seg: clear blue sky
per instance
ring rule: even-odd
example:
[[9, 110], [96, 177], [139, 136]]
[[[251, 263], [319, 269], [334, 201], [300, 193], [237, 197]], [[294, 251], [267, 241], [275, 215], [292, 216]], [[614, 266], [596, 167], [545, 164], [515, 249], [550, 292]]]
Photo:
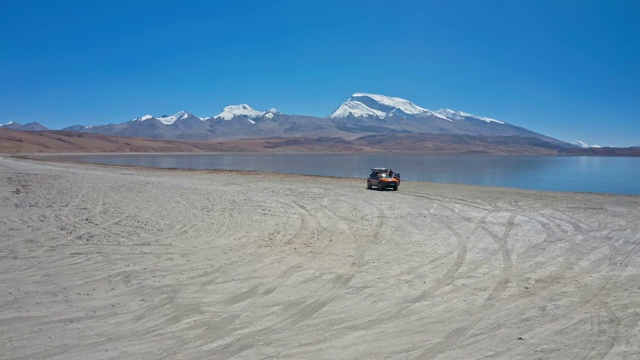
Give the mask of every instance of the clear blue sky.
[[199, 116], [215, 116], [226, 105], [245, 103], [261, 111], [273, 107], [290, 114], [328, 115], [353, 93], [360, 91], [401, 97], [433, 110], [445, 107], [503, 120], [566, 141], [582, 140], [590, 144], [619, 146], [640, 145], [640, 1], [539, 0], [523, 1], [375, 1], [27, 1], [0, 0], [0, 123], [37, 121], [54, 130], [77, 123], [86, 125], [122, 122], [145, 114], [162, 115], [187, 110]]

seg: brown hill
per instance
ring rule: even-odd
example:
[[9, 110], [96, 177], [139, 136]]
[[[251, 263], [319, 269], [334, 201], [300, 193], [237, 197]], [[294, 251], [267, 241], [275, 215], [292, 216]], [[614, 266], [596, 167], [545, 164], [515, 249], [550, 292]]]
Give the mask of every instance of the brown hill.
[[161, 140], [131, 137], [122, 137], [90, 133], [84, 133], [68, 131], [48, 131], [30, 132], [7, 129], [0, 129], [0, 153], [106, 153], [151, 152], [212, 152], [293, 151], [313, 151], [336, 152], [349, 151], [356, 152], [376, 150], [363, 146], [352, 145], [349, 141], [340, 138], [283, 138], [249, 139], [222, 142], [200, 141]]
[[221, 150], [219, 143], [206, 143], [156, 140], [110, 136], [106, 135], [65, 131], [47, 131], [29, 132], [6, 129], [0, 129], [0, 152], [5, 153], [71, 153], [86, 152], [90, 153], [101, 152], [192, 152], [217, 151]]
[[302, 152], [401, 153], [442, 154], [498, 154], [551, 155], [640, 156], [640, 149], [618, 149], [614, 148], [592, 149], [563, 149], [555, 144], [534, 137], [502, 136], [482, 136], [435, 134], [414, 134], [370, 135], [348, 140], [338, 137], [284, 137], [234, 140], [221, 142], [201, 141], [158, 140], [66, 131], [44, 131], [30, 132], [7, 129], [0, 129], [0, 153], [111, 153], [146, 152]]

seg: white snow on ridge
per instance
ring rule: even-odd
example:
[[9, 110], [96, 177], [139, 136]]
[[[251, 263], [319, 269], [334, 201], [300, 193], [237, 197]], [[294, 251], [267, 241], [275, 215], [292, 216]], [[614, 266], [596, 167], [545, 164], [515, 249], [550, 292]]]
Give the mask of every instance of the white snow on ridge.
[[504, 124], [504, 122], [494, 119], [486, 117], [480, 117], [472, 116], [480, 120], [487, 122], [493, 122], [501, 124]]
[[149, 120], [155, 118], [151, 115], [145, 115], [131, 120], [131, 122], [140, 122]]
[[361, 103], [356, 101], [348, 101], [343, 104], [328, 117], [331, 118], [342, 118], [351, 115], [358, 117], [374, 116], [380, 118], [384, 118], [387, 114], [384, 112], [372, 109]]
[[262, 116], [268, 112], [262, 112], [252, 109], [249, 105], [245, 104], [238, 105], [233, 105], [225, 107], [222, 112], [214, 118], [221, 118], [225, 120], [230, 120], [236, 116], [243, 116], [249, 119], [257, 118]]
[[493, 122], [501, 124], [504, 124], [504, 122], [494, 119], [486, 117], [481, 117], [471, 114], [459, 111], [444, 108], [439, 110], [435, 111], [435, 113], [442, 115], [450, 119], [457, 120], [462, 120], [466, 117], [470, 117], [476, 119], [490, 123]]
[[415, 115], [429, 110], [420, 107], [407, 100], [395, 97], [391, 97], [382, 95], [362, 93], [356, 93], [352, 95], [351, 100], [355, 100], [357, 101], [361, 98], [370, 98], [376, 101], [377, 103], [391, 107], [396, 108], [407, 114]]
[[588, 145], [588, 144], [580, 140], [577, 140], [571, 143], [573, 144], [571, 145], [575, 145], [580, 147], [584, 149], [589, 148], [601, 148], [601, 146], [596, 144], [592, 145]]
[[173, 124], [175, 121], [179, 120], [184, 119], [190, 116], [191, 115], [187, 112], [185, 111], [181, 111], [171, 116], [162, 117], [158, 117], [157, 119], [164, 124], [167, 125]]
[[580, 140], [575, 140], [577, 141], [572, 142], [572, 145], [574, 145], [578, 146], [582, 148], [589, 148], [590, 146], [584, 142]]
[[[137, 122], [146, 121], [152, 119], [156, 119], [165, 125], [172, 125], [175, 121], [179, 120], [184, 119], [190, 116], [195, 116], [185, 111], [181, 111], [171, 116], [163, 116], [156, 118], [151, 115], [147, 115], [131, 120], [131, 122]], [[203, 121], [209, 118], [203, 118], [195, 117]]]
[[457, 120], [462, 120], [467, 116], [471, 116], [473, 115], [467, 113], [455, 111], [450, 109], [443, 108], [436, 111], [435, 112], [450, 119]]
[[437, 117], [444, 120], [452, 122], [453, 120], [436, 112], [429, 110], [426, 111], [417, 115], [418, 116], [423, 117], [432, 116]]

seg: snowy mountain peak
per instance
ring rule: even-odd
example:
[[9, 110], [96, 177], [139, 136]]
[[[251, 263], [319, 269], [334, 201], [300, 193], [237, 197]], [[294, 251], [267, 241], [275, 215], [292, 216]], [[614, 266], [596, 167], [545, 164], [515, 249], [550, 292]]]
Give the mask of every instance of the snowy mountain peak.
[[22, 126], [22, 125], [14, 121], [11, 121], [5, 124], [0, 125], [0, 128], [16, 129]]
[[157, 118], [151, 115], [145, 115], [131, 120], [130, 122], [138, 122], [147, 121], [152, 119], [156, 119], [165, 125], [170, 125], [174, 123], [178, 120], [185, 119], [191, 117], [202, 120], [206, 120], [198, 117], [186, 111], [181, 111], [171, 116], [164, 115]]
[[355, 100], [371, 107], [378, 108], [375, 110], [383, 110], [382, 108], [386, 107], [389, 112], [396, 110], [400, 110], [406, 114], [411, 114], [415, 115], [429, 110], [420, 107], [407, 100], [395, 97], [391, 97], [382, 95], [362, 93], [354, 93], [349, 101]]
[[426, 110], [415, 105], [409, 101], [404, 99], [375, 94], [357, 92], [353, 95], [329, 116], [329, 118], [343, 118], [348, 116], [363, 117], [367, 117], [371, 116], [380, 118], [384, 118], [389, 115], [400, 112], [407, 114], [418, 114]]
[[130, 122], [140, 122], [149, 120], [155, 118], [151, 115], [145, 115], [131, 120]]
[[357, 92], [352, 96], [328, 117], [333, 119], [344, 118], [349, 116], [362, 117], [372, 117], [384, 118], [390, 116], [405, 116], [409, 115], [422, 117], [433, 116], [448, 120], [444, 117], [429, 110], [418, 106], [407, 100], [400, 98], [381, 95]]
[[225, 107], [221, 113], [215, 116], [215, 118], [221, 118], [225, 120], [230, 120], [237, 116], [244, 117], [253, 123], [252, 119], [258, 118], [264, 116], [270, 119], [273, 118], [274, 114], [278, 114], [278, 111], [274, 108], [270, 109], [266, 111], [259, 111], [255, 110], [246, 104], [241, 104], [237, 105], [233, 105]]
[[333, 119], [346, 117], [350, 115], [357, 117], [363, 117], [374, 116], [379, 118], [383, 118], [387, 115], [385, 112], [376, 110], [369, 107], [360, 102], [356, 101], [348, 100], [332, 113], [329, 117]]
[[172, 124], [178, 120], [182, 120], [187, 118], [192, 117], [202, 120], [204, 119], [197, 117], [196, 117], [192, 114], [186, 111], [181, 111], [171, 116], [166, 116], [158, 117], [157, 119], [161, 122], [166, 125], [168, 125]]
[[418, 106], [407, 100], [400, 98], [381, 95], [357, 92], [352, 96], [328, 117], [334, 119], [346, 118], [350, 116], [357, 117], [377, 117], [381, 119], [393, 116], [408, 117], [426, 117], [437, 118], [451, 122], [473, 119], [489, 123], [504, 124], [504, 122], [494, 119], [486, 117], [482, 117], [467, 113], [444, 108], [436, 111], [432, 111], [428, 109]]

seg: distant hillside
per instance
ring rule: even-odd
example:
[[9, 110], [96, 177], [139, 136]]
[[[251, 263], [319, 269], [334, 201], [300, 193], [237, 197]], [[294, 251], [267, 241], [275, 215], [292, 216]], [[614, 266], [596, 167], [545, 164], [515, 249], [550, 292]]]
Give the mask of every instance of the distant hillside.
[[[283, 137], [243, 139], [221, 142], [158, 140], [130, 137], [121, 137], [98, 134], [64, 131], [29, 132], [6, 129], [0, 129], [0, 153], [90, 153], [165, 152], [317, 152], [392, 153], [449, 154], [517, 154], [542, 155], [571, 154], [556, 144], [532, 137], [502, 136], [482, 136], [439, 134], [414, 134], [368, 135], [349, 140], [338, 137]], [[584, 149], [587, 150], [611, 150], [607, 149]]]
[[[219, 151], [223, 149], [218, 143], [204, 143], [173, 141], [166, 141], [136, 138], [131, 138], [65, 131], [54, 131], [30, 132], [7, 129], [0, 129], [0, 153], [75, 153], [86, 152], [90, 153], [109, 152], [188, 152]], [[230, 150], [233, 146], [225, 146], [224, 149]]]

